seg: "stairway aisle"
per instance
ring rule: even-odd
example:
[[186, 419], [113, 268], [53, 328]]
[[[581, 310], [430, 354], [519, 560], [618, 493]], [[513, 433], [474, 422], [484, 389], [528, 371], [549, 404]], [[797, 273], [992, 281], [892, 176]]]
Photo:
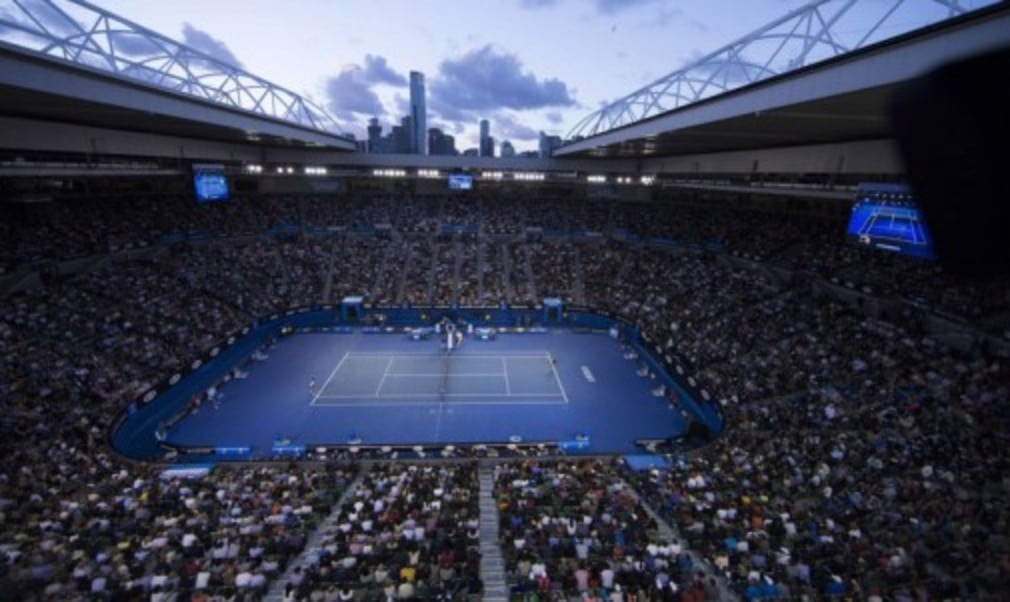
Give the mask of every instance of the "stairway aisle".
[[427, 303], [434, 303], [437, 282], [437, 275], [440, 256], [441, 244], [436, 241], [433, 237], [425, 243], [430, 245], [431, 249], [431, 259], [428, 266], [426, 296]]
[[284, 574], [279, 578], [272, 582], [264, 598], [264, 602], [282, 602], [284, 598], [284, 590], [296, 567], [310, 565], [311, 559], [319, 553], [323, 536], [333, 528], [340, 516], [340, 510], [343, 506], [354, 494], [370, 467], [366, 465], [361, 470], [356, 477], [346, 489], [331, 510], [330, 514], [325, 518], [308, 538], [302, 553], [290, 562]]
[[455, 235], [453, 241], [453, 261], [452, 284], [452, 291], [451, 300], [455, 303], [460, 303], [459, 299], [461, 287], [461, 279], [463, 259], [462, 243], [459, 239], [459, 235]]
[[479, 304], [483, 304], [485, 297], [485, 281], [484, 276], [487, 265], [487, 258], [485, 254], [487, 253], [487, 242], [482, 238], [478, 240], [476, 249], [477, 281], [477, 289], [476, 293]]
[[[621, 482], [626, 490], [638, 501], [645, 510], [657, 523], [661, 537], [670, 542], [679, 542], [683, 545], [684, 541], [677, 530], [667, 523], [635, 489], [622, 479]], [[686, 549], [694, 566], [703, 568], [706, 574], [715, 575], [720, 594], [720, 599], [724, 602], [740, 602], [740, 598], [729, 586], [724, 577], [720, 575], [710, 563], [693, 550]]]
[[488, 602], [508, 602], [508, 587], [505, 577], [505, 567], [498, 539], [499, 534], [497, 506], [493, 493], [493, 464], [488, 463], [480, 465], [478, 474], [480, 486], [479, 498], [480, 518], [480, 547], [481, 557], [480, 572], [484, 588], [483, 601]]
[[525, 276], [529, 284], [529, 291], [531, 291], [532, 299], [537, 302], [542, 301], [536, 278], [535, 278], [530, 257], [530, 251], [528, 247], [523, 247], [521, 255], [523, 263], [522, 268]]
[[326, 270], [325, 279], [322, 296], [319, 303], [326, 304], [330, 303], [332, 293], [334, 268], [335, 268], [338, 251], [341, 247], [342, 238], [334, 237]]
[[571, 293], [575, 303], [584, 306], [586, 305], [585, 292], [585, 286], [583, 274], [581, 255], [581, 250], [579, 245], [574, 245], [573, 266], [573, 284]]
[[396, 286], [395, 299], [397, 303], [403, 302], [405, 298], [407, 275], [409, 271], [410, 262], [413, 261], [414, 254], [408, 242], [403, 242], [399, 247], [401, 252], [400, 259], [400, 268], [398, 272], [398, 281]]
[[381, 302], [379, 293], [382, 291], [387, 278], [387, 274], [390, 262], [400, 246], [391, 242], [384, 247], [379, 266], [375, 273], [375, 280], [372, 282], [368, 293], [372, 303]]
[[505, 297], [510, 303], [517, 298], [517, 293], [512, 284], [513, 278], [512, 273], [512, 267], [510, 263], [508, 251], [505, 243], [498, 243], [496, 246], [501, 267], [501, 276], [504, 287], [504, 291]]

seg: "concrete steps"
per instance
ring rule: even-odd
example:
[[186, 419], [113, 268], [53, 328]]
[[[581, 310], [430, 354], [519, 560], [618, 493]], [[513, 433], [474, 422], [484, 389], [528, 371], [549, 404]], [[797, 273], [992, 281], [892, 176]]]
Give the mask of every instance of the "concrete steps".
[[479, 498], [480, 520], [480, 550], [481, 554], [480, 573], [484, 588], [483, 601], [488, 602], [507, 602], [509, 598], [509, 589], [506, 579], [505, 566], [498, 539], [499, 529], [497, 507], [493, 492], [493, 471], [491, 465], [484, 465], [479, 468], [478, 474], [480, 486]]
[[[666, 540], [671, 542], [675, 541], [684, 542], [678, 531], [665, 521], [638, 492], [625, 481], [621, 480], [625, 490], [629, 492], [655, 521], [659, 528], [660, 535]], [[716, 577], [716, 581], [720, 592], [720, 600], [727, 602], [740, 602], [740, 597], [731, 589], [726, 581], [709, 562], [692, 550], [687, 550], [694, 566], [703, 568], [705, 573]]]
[[340, 515], [340, 510], [348, 499], [352, 497], [368, 471], [368, 467], [362, 469], [352, 483], [347, 487], [331, 510], [330, 514], [326, 517], [309, 537], [301, 554], [291, 561], [282, 576], [271, 583], [263, 599], [264, 602], [283, 602], [285, 587], [293, 574], [296, 567], [311, 564], [318, 555], [321, 549], [320, 545], [325, 534], [335, 527]]
[[573, 281], [571, 293], [573, 300], [580, 305], [586, 305], [585, 292], [585, 287], [583, 275], [582, 261], [580, 245], [574, 245], [573, 270]]
[[341, 239], [333, 239], [326, 269], [326, 273], [324, 279], [324, 286], [322, 296], [320, 303], [325, 304], [330, 303], [332, 291], [334, 269], [336, 264], [336, 257], [340, 248], [340, 243]]

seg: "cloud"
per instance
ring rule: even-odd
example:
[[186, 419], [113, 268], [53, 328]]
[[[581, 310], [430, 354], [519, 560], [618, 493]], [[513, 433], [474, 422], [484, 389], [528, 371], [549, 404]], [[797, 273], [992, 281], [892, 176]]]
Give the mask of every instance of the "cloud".
[[705, 23], [699, 20], [695, 19], [689, 19], [687, 24], [697, 31], [704, 33], [709, 31], [710, 27]]
[[[50, 4], [36, 0], [23, 0], [20, 4], [12, 3], [15, 8], [11, 10], [0, 6], [0, 17], [31, 31], [42, 31], [57, 37], [69, 37], [79, 32], [79, 27], [72, 18], [54, 8]], [[19, 31], [12, 28], [2, 27], [1, 31]]]
[[324, 86], [327, 97], [327, 109], [340, 119], [355, 123], [360, 115], [373, 116], [381, 116], [386, 114], [386, 110], [378, 97], [371, 88], [372, 84], [366, 77], [364, 69], [357, 65], [346, 65], [339, 74], [327, 79]]
[[491, 123], [492, 134], [499, 140], [509, 140], [513, 141], [520, 140], [533, 140], [539, 138], [539, 132], [516, 121], [514, 117], [506, 113], [500, 113], [495, 116]]
[[475, 113], [460, 108], [446, 102], [439, 96], [434, 95], [429, 91], [427, 102], [427, 106], [429, 114], [433, 113], [445, 120], [451, 122], [464, 122], [475, 121], [477, 118]]
[[[668, 0], [594, 0], [594, 7], [597, 13], [611, 15], [648, 5], [665, 4]], [[522, 8], [536, 10], [550, 8], [560, 4], [562, 0], [519, 0], [519, 3]]]
[[242, 64], [230, 50], [224, 42], [216, 39], [209, 34], [195, 27], [188, 22], [183, 24], [183, 43], [212, 57], [222, 62], [239, 68], [243, 68]]
[[[327, 97], [326, 107], [335, 116], [345, 121], [358, 123], [362, 116], [375, 117], [388, 115], [388, 111], [373, 88], [379, 85], [404, 86], [408, 83], [406, 77], [392, 68], [385, 57], [379, 55], [365, 54], [363, 65], [355, 64], [345, 65], [337, 75], [329, 77], [323, 86]], [[404, 114], [409, 111], [409, 102], [403, 95], [396, 93], [393, 99], [397, 109]]]
[[562, 123], [563, 118], [560, 112], [553, 111], [545, 113], [545, 117], [548, 121], [552, 123], [557, 124]]
[[598, 13], [610, 15], [645, 6], [665, 3], [668, 0], [595, 0], [595, 7]]
[[[659, 6], [655, 12], [653, 17], [642, 23], [643, 26], [664, 27], [668, 25], [676, 19], [683, 17], [684, 13], [680, 8], [673, 7]], [[691, 20], [692, 23], [699, 23], [695, 20]]]
[[366, 54], [364, 62], [364, 75], [365, 79], [374, 84], [383, 84], [403, 86], [407, 84], [407, 80], [405, 76], [395, 71], [389, 66], [385, 57], [370, 54]]
[[[721, 87], [724, 83], [728, 88], [750, 82], [761, 70], [757, 64], [742, 66], [738, 64], [728, 65], [723, 64], [719, 59], [714, 62], [706, 62], [694, 66], [690, 69], [694, 75], [706, 77], [715, 76], [714, 82]], [[696, 63], [708, 54], [696, 48], [687, 58], [680, 69]], [[739, 60], [746, 61], [746, 57], [741, 56]]]
[[537, 10], [538, 9], [550, 8], [560, 3], [560, 0], [520, 0], [520, 6], [524, 8]]
[[[11, 11], [0, 5], [0, 20], [20, 24], [24, 24], [23, 20], [21, 19]], [[0, 34], [17, 31], [10, 27], [0, 24]]]
[[[457, 138], [466, 131], [466, 125], [461, 122], [429, 122], [428, 126], [429, 129], [434, 128], [441, 130], [444, 134], [451, 135]], [[459, 144], [461, 140], [456, 140], [457, 144]]]
[[117, 32], [109, 35], [111, 41], [114, 46], [117, 53], [135, 56], [148, 56], [164, 52], [160, 47], [149, 39], [139, 34], [135, 34], [124, 32]]
[[571, 106], [577, 104], [566, 84], [557, 78], [540, 78], [528, 71], [524, 71], [523, 64], [516, 55], [486, 46], [474, 49], [455, 59], [445, 60], [440, 64], [438, 72], [431, 82], [429, 98], [431, 107], [449, 121], [472, 116], [481, 112], [489, 113], [501, 109], [521, 110]]
[[411, 113], [411, 105], [408, 97], [400, 93], [396, 93], [393, 98], [394, 105], [399, 115], [407, 115]]

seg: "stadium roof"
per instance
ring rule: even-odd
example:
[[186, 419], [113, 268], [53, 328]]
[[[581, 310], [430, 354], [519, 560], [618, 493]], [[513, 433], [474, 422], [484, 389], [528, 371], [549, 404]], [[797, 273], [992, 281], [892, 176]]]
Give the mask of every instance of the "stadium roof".
[[[83, 0], [34, 0], [30, 2], [4, 2], [0, 9], [0, 56], [8, 73], [0, 82], [0, 110], [5, 114], [100, 125], [113, 125], [120, 128], [227, 140], [288, 142], [354, 148], [352, 143], [338, 134], [339, 126], [325, 110], [294, 92], [143, 27]], [[116, 90], [123, 94], [150, 99], [154, 90], [168, 97], [187, 100], [189, 108], [198, 103], [225, 110], [236, 119], [201, 121], [184, 118], [185, 110], [160, 113], [153, 107], [165, 104], [155, 101], [148, 111], [141, 105], [116, 102]], [[75, 67], [78, 86], [49, 90], [39, 78], [64, 76], [72, 72], [65, 67]], [[96, 94], [94, 88], [105, 88], [108, 94]], [[284, 128], [257, 125], [284, 124]]]
[[971, 12], [955, 1], [931, 0], [949, 16], [922, 28], [881, 40], [876, 33], [893, 17], [902, 0], [871, 4], [891, 7], [879, 19], [867, 21], [852, 42], [843, 44], [836, 30], [856, 6], [866, 5], [866, 0], [817, 0], [753, 33], [674, 72], [586, 117], [572, 130], [568, 143], [556, 152], [561, 156], [643, 157], [889, 137], [888, 103], [895, 86], [935, 65], [1010, 42], [1006, 3]]

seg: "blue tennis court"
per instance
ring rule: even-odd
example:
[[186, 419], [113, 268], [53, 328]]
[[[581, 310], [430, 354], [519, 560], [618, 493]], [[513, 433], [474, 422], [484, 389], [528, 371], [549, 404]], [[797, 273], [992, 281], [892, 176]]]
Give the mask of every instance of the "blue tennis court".
[[569, 403], [549, 353], [478, 353], [474, 354], [417, 352], [413, 353], [346, 352], [312, 400], [312, 404], [330, 406], [375, 403], [387, 405], [446, 403], [454, 405], [469, 404], [546, 404]]
[[344, 444], [352, 440], [371, 445], [435, 444], [522, 441], [558, 441], [588, 435], [592, 452], [625, 453], [635, 450], [634, 439], [666, 438], [684, 432], [681, 414], [651, 392], [657, 383], [636, 373], [639, 361], [624, 358], [619, 342], [605, 334], [576, 332], [561, 328], [544, 333], [504, 334], [491, 341], [469, 340], [448, 355], [435, 339], [413, 341], [401, 334], [339, 333], [297, 333], [279, 340], [261, 361], [253, 361], [244, 368], [248, 375], [222, 385], [219, 403], [206, 403], [178, 423], [167, 435], [167, 442], [183, 446], [252, 446], [254, 453], [265, 453], [278, 438], [302, 445]]
[[926, 237], [916, 210], [893, 208], [879, 209], [871, 214], [860, 229], [860, 234], [867, 235], [880, 239], [885, 239], [919, 245], [926, 243]]

